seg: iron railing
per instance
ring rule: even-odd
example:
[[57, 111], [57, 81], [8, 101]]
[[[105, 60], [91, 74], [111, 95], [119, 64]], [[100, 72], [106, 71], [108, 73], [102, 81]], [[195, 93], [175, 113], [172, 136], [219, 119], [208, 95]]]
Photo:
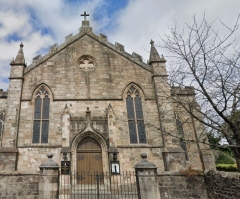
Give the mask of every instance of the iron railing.
[[134, 172], [123, 172], [119, 175], [115, 175], [107, 173], [97, 173], [99, 172], [93, 173], [80, 172], [76, 173], [72, 173], [69, 175], [61, 175], [59, 185], [59, 199], [138, 199], [136, 177]]

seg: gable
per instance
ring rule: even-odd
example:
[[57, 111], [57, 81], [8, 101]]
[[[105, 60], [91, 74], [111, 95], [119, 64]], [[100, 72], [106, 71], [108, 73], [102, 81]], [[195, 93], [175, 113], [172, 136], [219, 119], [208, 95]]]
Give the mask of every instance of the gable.
[[[116, 42], [116, 46], [115, 46], [106, 41], [103, 35], [97, 36], [92, 33], [91, 34], [87, 33], [83, 34], [79, 33], [77, 36], [67, 39], [65, 43], [58, 47], [55, 45], [51, 48], [49, 53], [43, 57], [37, 56], [34, 60], [33, 64], [26, 68], [24, 74], [23, 99], [30, 100], [30, 93], [40, 84], [44, 83], [53, 89], [54, 96], [58, 99], [62, 99], [62, 93], [68, 91], [68, 94], [64, 97], [67, 99], [75, 99], [76, 97], [79, 99], [106, 99], [110, 98], [117, 99], [121, 99], [123, 91], [129, 83], [134, 82], [143, 87], [154, 88], [151, 81], [152, 73], [152, 68], [148, 65], [142, 62], [140, 56], [134, 53], [133, 56], [123, 51], [124, 47]], [[93, 63], [91, 72], [86, 70], [87, 64], [91, 64], [88, 59], [91, 59]], [[149, 98], [154, 98], [153, 91], [147, 93]]]

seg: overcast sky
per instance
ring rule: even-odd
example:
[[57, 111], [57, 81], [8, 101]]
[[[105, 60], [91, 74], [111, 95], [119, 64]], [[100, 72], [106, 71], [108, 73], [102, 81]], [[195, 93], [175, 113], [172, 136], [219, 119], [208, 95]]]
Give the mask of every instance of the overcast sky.
[[[0, 88], [7, 90], [8, 86], [8, 79], [10, 71], [10, 62], [13, 57], [16, 57], [20, 43], [23, 42], [25, 58], [28, 65], [30, 65], [33, 58], [39, 54], [45, 55], [48, 51], [49, 47], [56, 43], [59, 45], [64, 42], [65, 36], [77, 33], [83, 19], [80, 15], [85, 11], [90, 15], [89, 20], [94, 33], [98, 34], [102, 33], [108, 36], [108, 41], [114, 44], [118, 42], [124, 45], [127, 52], [131, 54], [135, 52], [143, 56], [144, 61], [148, 60], [150, 45], [149, 43], [152, 38], [158, 46], [161, 41], [160, 36], [163, 38], [169, 27], [174, 26], [176, 21], [180, 30], [185, 23], [191, 23], [194, 13], [199, 20], [205, 15], [208, 21], [220, 20], [229, 25], [233, 25], [240, 11], [240, 0], [0, 0]], [[160, 54], [169, 55], [163, 49], [157, 48]]]

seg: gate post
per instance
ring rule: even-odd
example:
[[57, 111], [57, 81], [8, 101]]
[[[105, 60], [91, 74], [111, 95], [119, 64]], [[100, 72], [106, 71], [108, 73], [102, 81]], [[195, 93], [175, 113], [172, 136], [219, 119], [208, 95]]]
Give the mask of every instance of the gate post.
[[138, 195], [139, 199], [161, 199], [160, 192], [158, 185], [157, 181], [156, 183], [157, 172], [157, 168], [155, 164], [148, 161], [147, 158], [147, 154], [145, 153], [141, 153], [142, 161], [136, 164], [135, 167], [136, 177], [137, 183]]
[[52, 160], [53, 154], [47, 154], [48, 160], [44, 163], [39, 166], [40, 170], [39, 189], [39, 199], [58, 199], [59, 187], [58, 185], [59, 181], [59, 165], [55, 162]]

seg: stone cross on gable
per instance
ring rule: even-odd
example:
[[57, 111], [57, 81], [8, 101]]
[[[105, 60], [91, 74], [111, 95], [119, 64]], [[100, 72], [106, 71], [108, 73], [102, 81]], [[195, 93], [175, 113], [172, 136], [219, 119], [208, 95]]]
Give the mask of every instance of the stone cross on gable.
[[88, 13], [87, 15], [85, 10], [83, 15], [82, 13], [81, 16], [84, 16], [84, 21], [86, 21], [86, 17], [90, 15]]

